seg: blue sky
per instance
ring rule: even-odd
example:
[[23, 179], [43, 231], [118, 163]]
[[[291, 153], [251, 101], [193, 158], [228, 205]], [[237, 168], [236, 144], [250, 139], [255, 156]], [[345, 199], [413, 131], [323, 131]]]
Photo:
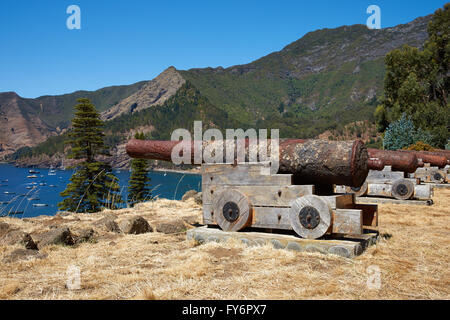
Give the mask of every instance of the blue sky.
[[[138, 81], [152, 79], [170, 65], [180, 69], [221, 66], [226, 67], [250, 62], [272, 52], [277, 51], [311, 31], [323, 28], [334, 28], [342, 25], [365, 24], [369, 15], [365, 12], [368, 6], [374, 4], [381, 8], [381, 28], [408, 22], [420, 16], [431, 14], [447, 2], [436, 0], [419, 1], [391, 0], [293, 1], [248, 1], [220, 0], [198, 1], [108, 0], [63, 0], [45, 1], [1, 0], [0, 8], [0, 91], [14, 91], [24, 97], [69, 93], [80, 89], [94, 90], [111, 85], [131, 84]], [[81, 30], [70, 30], [66, 27], [67, 7], [74, 4], [81, 8]]]

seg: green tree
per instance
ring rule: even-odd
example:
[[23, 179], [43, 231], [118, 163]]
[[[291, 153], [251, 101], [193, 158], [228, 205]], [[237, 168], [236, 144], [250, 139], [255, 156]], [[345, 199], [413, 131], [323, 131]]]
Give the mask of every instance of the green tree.
[[[133, 207], [136, 203], [145, 201], [151, 199], [151, 191], [149, 187], [149, 183], [151, 180], [148, 174], [149, 170], [148, 169], [148, 160], [144, 159], [132, 159], [131, 164], [131, 173], [129, 181], [129, 185], [128, 202]], [[146, 136], [142, 133], [136, 133], [134, 138], [144, 140]]]
[[62, 210], [67, 210], [73, 212], [96, 212], [104, 208], [116, 209], [123, 201], [119, 193], [120, 187], [118, 183], [118, 179], [112, 172], [111, 166], [104, 162], [97, 160], [98, 156], [109, 156], [109, 153], [104, 143], [104, 135], [102, 129], [103, 123], [100, 119], [99, 113], [89, 99], [82, 98], [77, 100], [80, 103], [75, 106], [76, 111], [72, 123], [73, 128], [68, 135], [69, 139], [66, 142], [70, 147], [68, 158], [77, 160], [75, 165], [71, 167], [75, 172], [70, 179], [70, 182], [64, 191], [60, 193], [64, 200], [57, 205]]
[[398, 150], [415, 144], [420, 141], [429, 144], [430, 140], [431, 142], [432, 137], [429, 133], [415, 127], [413, 122], [410, 117], [405, 114], [404, 113], [400, 119], [390, 124], [386, 130], [383, 142], [383, 148], [387, 150]]
[[415, 126], [431, 133], [432, 137], [431, 144], [436, 147], [443, 148], [450, 137], [450, 118], [448, 114], [450, 107], [448, 100], [450, 81], [449, 73], [450, 59], [450, 46], [449, 42], [450, 32], [450, 3], [446, 3], [445, 7], [436, 11], [428, 27], [429, 38], [422, 50], [405, 45], [400, 49], [393, 50], [385, 57], [386, 71], [384, 89], [385, 96], [382, 105], [377, 108], [374, 115], [380, 132], [385, 131], [389, 124], [399, 119], [404, 112], [411, 117]]

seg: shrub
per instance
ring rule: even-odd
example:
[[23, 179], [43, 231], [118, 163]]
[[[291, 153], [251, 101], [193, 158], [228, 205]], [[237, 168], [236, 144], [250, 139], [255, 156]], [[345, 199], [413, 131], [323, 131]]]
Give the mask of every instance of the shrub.
[[383, 148], [387, 150], [395, 150], [402, 149], [409, 146], [421, 141], [430, 145], [432, 140], [432, 135], [428, 132], [421, 129], [417, 129], [414, 125], [412, 120], [410, 116], [406, 116], [406, 114], [403, 114], [400, 119], [390, 124], [386, 130], [383, 142]]

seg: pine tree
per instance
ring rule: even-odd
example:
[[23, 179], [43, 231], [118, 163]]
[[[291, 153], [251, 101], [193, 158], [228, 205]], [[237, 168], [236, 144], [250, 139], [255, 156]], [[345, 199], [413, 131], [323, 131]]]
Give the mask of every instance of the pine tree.
[[[148, 176], [148, 160], [144, 159], [133, 159], [131, 162], [131, 173], [129, 183], [128, 203], [132, 206], [139, 202], [142, 202], [151, 199], [151, 191], [148, 184], [152, 180]], [[145, 138], [144, 133], [136, 133], [134, 138], [144, 140]]]
[[104, 208], [116, 209], [123, 201], [119, 193], [120, 187], [118, 183], [118, 179], [112, 172], [110, 165], [97, 159], [99, 155], [109, 156], [109, 153], [104, 143], [104, 135], [102, 129], [103, 123], [100, 119], [99, 113], [89, 99], [81, 98], [77, 100], [80, 103], [75, 106], [76, 111], [72, 123], [73, 129], [68, 133], [69, 139], [65, 142], [71, 147], [69, 153], [68, 158], [79, 160], [75, 165], [69, 168], [76, 169], [70, 180], [71, 181], [60, 195], [66, 199], [58, 204], [60, 209], [75, 212], [96, 212]]

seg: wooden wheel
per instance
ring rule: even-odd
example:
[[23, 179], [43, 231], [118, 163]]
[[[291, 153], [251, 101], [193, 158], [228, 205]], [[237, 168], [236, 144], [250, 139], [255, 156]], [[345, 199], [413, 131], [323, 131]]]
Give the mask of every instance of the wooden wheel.
[[250, 223], [252, 210], [250, 201], [244, 194], [234, 189], [223, 189], [216, 192], [212, 202], [214, 216], [215, 220], [222, 230], [227, 231], [238, 231], [246, 227]]
[[308, 195], [296, 199], [291, 204], [289, 215], [291, 225], [296, 233], [303, 238], [311, 239], [315, 239], [319, 238], [325, 234], [329, 228], [331, 223], [331, 218], [332, 212], [330, 207], [326, 201], [315, 195]]
[[436, 171], [432, 173], [431, 174], [431, 181], [440, 183], [444, 182], [444, 174], [440, 171]]
[[352, 193], [356, 195], [354, 196], [363, 196], [367, 194], [368, 189], [368, 185], [367, 181], [365, 181], [362, 186], [358, 187], [346, 187], [346, 192], [348, 193]]
[[397, 199], [401, 200], [405, 200], [409, 199], [413, 196], [414, 192], [414, 185], [411, 181], [404, 179], [397, 179], [392, 186], [392, 195]]

